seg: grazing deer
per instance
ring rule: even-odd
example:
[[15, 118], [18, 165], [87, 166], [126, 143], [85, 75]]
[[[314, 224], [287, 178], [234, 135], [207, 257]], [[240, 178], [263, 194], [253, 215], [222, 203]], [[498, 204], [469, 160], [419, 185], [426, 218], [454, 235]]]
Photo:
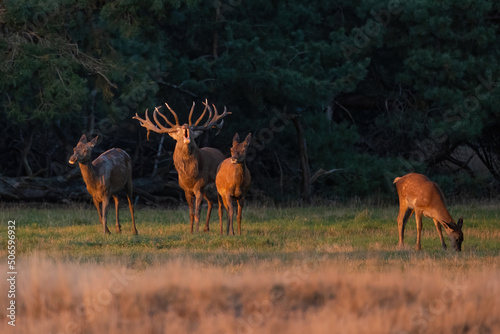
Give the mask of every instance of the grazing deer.
[[443, 238], [441, 225], [443, 226], [447, 234], [454, 251], [461, 251], [461, 245], [463, 241], [463, 235], [462, 230], [463, 220], [461, 217], [456, 224], [445, 207], [444, 200], [444, 196], [438, 185], [430, 180], [424, 175], [415, 173], [411, 173], [404, 176], [395, 178], [394, 183], [396, 186], [399, 199], [399, 213], [397, 219], [399, 234], [399, 246], [404, 247], [404, 229], [407, 222], [414, 211], [417, 228], [417, 239], [416, 246], [417, 250], [421, 250], [422, 215], [433, 219], [435, 225], [440, 238], [442, 248], [446, 250], [446, 245]]
[[[80, 139], [69, 161], [70, 165], [78, 162], [84, 181], [96, 207], [99, 215], [99, 219], [103, 226], [105, 235], [111, 233], [107, 227], [107, 214], [110, 198], [113, 197], [115, 203], [116, 215], [116, 231], [121, 234], [121, 227], [119, 223], [119, 201], [116, 194], [123, 189], [125, 189], [128, 201], [132, 219], [132, 233], [137, 235], [137, 231], [134, 218], [134, 211], [132, 201], [133, 184], [132, 183], [132, 171], [131, 160], [128, 154], [121, 149], [113, 148], [105, 152], [93, 161], [91, 161], [91, 152], [97, 141], [98, 136], [88, 143], [85, 133]], [[102, 202], [102, 210], [100, 206]]]
[[[223, 122], [222, 118], [229, 114], [224, 106], [224, 113], [219, 114], [215, 106], [213, 104], [214, 112], [209, 104], [205, 101], [205, 108], [202, 114], [194, 124], [191, 120], [195, 104], [193, 101], [188, 120], [189, 124], [180, 125], [177, 114], [172, 110], [168, 104], [164, 103], [175, 118], [175, 124], [169, 121], [168, 118], [159, 111], [160, 107], [156, 107], [153, 114], [154, 120], [156, 124], [152, 123], [148, 116], [148, 112], [146, 109], [145, 119], [140, 118], [137, 114], [133, 118], [138, 120], [143, 127], [147, 129], [148, 139], [150, 131], [158, 133], [168, 133], [176, 142], [173, 157], [175, 167], [178, 173], [179, 185], [184, 190], [186, 199], [188, 203], [190, 211], [190, 232], [193, 233], [193, 219], [196, 223], [196, 231], [199, 232], [199, 225], [201, 205], [203, 197], [207, 200], [208, 206], [206, 224], [204, 229], [205, 233], [209, 231], [209, 223], [213, 202], [208, 193], [208, 185], [214, 182], [216, 177], [217, 167], [224, 158], [224, 155], [217, 149], [208, 147], [198, 148], [194, 140], [197, 137], [203, 132], [215, 127], [220, 130], [223, 126]], [[203, 125], [198, 125], [206, 114], [207, 108], [209, 111], [209, 117]], [[159, 114], [170, 127], [163, 126], [158, 119]]]
[[231, 157], [224, 160], [219, 166], [216, 178], [216, 185], [218, 194], [219, 210], [218, 209], [221, 235], [223, 232], [223, 228], [222, 217], [223, 213], [222, 204], [228, 213], [227, 230], [228, 235], [230, 226], [234, 236], [233, 221], [233, 200], [236, 200], [238, 205], [237, 219], [239, 236], [241, 233], [241, 224], [242, 212], [245, 196], [250, 186], [251, 180], [251, 176], [245, 162], [246, 154], [247, 149], [251, 141], [251, 134], [248, 134], [245, 140], [240, 143], [240, 139], [237, 132], [234, 137], [231, 152]]

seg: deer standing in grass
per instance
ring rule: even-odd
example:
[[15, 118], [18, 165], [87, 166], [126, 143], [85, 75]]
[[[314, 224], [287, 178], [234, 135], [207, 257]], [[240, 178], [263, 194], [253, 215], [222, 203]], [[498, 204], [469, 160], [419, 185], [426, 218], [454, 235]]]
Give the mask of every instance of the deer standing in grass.
[[228, 214], [226, 234], [229, 234], [230, 226], [234, 236], [233, 221], [233, 200], [236, 200], [238, 205], [237, 219], [239, 236], [241, 233], [241, 225], [242, 211], [244, 204], [244, 200], [251, 183], [251, 176], [245, 162], [247, 149], [251, 141], [251, 134], [248, 134], [245, 140], [240, 143], [240, 139], [237, 132], [234, 137], [231, 152], [231, 157], [224, 160], [219, 166], [216, 178], [216, 184], [218, 195], [220, 232], [223, 234], [223, 224], [222, 219], [223, 211], [222, 206], [223, 204]]
[[461, 251], [461, 245], [463, 241], [463, 235], [462, 231], [463, 221], [461, 217], [456, 224], [445, 207], [444, 200], [444, 196], [438, 185], [422, 174], [411, 173], [404, 176], [395, 178], [394, 183], [396, 186], [399, 199], [399, 213], [397, 219], [399, 234], [399, 246], [404, 247], [404, 230], [407, 222], [411, 215], [415, 212], [415, 216], [417, 228], [417, 239], [416, 246], [417, 250], [421, 250], [422, 215], [432, 218], [436, 227], [441, 243], [443, 249], [447, 248], [442, 235], [442, 227], [444, 227], [454, 251]]
[[119, 200], [117, 196], [118, 192], [125, 189], [132, 219], [132, 233], [137, 235], [137, 231], [134, 218], [134, 210], [132, 202], [133, 185], [132, 182], [132, 169], [131, 160], [128, 154], [121, 149], [113, 148], [105, 152], [93, 161], [91, 161], [91, 156], [92, 150], [97, 141], [98, 135], [88, 143], [85, 133], [80, 139], [72, 155], [69, 160], [70, 164], [78, 163], [85, 183], [88, 191], [91, 195], [98, 212], [100, 222], [102, 223], [105, 235], [111, 233], [107, 227], [107, 219], [108, 205], [112, 196], [115, 202], [116, 218], [116, 231], [121, 234], [121, 226], [119, 223]]
[[[156, 107], [153, 114], [155, 124], [152, 123], [148, 116], [148, 112], [146, 109], [145, 119], [140, 118], [137, 114], [133, 118], [138, 120], [142, 126], [148, 130], [148, 139], [150, 131], [158, 133], [168, 133], [176, 142], [173, 157], [175, 167], [178, 173], [179, 185], [184, 190], [186, 199], [188, 203], [190, 211], [190, 232], [193, 233], [193, 222], [196, 222], [196, 231], [199, 231], [200, 210], [203, 198], [205, 198], [208, 204], [206, 223], [204, 231], [209, 232], [209, 222], [213, 204], [213, 201], [208, 193], [208, 185], [213, 183], [216, 177], [217, 167], [224, 159], [224, 155], [217, 149], [208, 147], [198, 148], [194, 140], [197, 137], [204, 131], [210, 130], [213, 126], [221, 130], [223, 123], [222, 118], [229, 114], [224, 106], [223, 114], [218, 114], [216, 107], [212, 105], [214, 109], [205, 101], [205, 108], [202, 114], [194, 124], [192, 122], [192, 116], [195, 105], [194, 101], [189, 114], [188, 124], [180, 125], [177, 114], [165, 103], [175, 120], [175, 124], [169, 121], [168, 118], [159, 111], [160, 107]], [[198, 125], [206, 114], [208, 108], [209, 114], [208, 118], [203, 125]], [[160, 115], [163, 119], [170, 127], [163, 126], [157, 116]]]

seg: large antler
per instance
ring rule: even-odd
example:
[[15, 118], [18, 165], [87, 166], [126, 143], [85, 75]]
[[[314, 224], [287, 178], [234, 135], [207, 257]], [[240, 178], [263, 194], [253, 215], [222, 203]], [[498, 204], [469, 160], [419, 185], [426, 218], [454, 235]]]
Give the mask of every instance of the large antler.
[[[176, 130], [177, 127], [179, 127], [179, 123], [178, 118], [175, 112], [166, 104], [167, 107], [171, 112], [173, 114], [176, 121], [176, 124], [171, 123], [166, 116], [162, 114], [158, 109], [162, 107], [155, 107], [153, 115], [154, 120], [156, 124], [152, 123], [148, 115], [148, 110], [146, 110], [145, 115], [145, 119], [140, 118], [137, 113], [133, 118], [138, 120], [142, 126], [147, 129], [147, 137], [148, 141], [149, 139], [150, 130], [157, 133], [168, 133]], [[170, 128], [164, 127], [159, 121], [157, 116], [158, 114], [166, 121]]]
[[[212, 104], [213, 107], [215, 111], [213, 111], [211, 107], [208, 103], [206, 99], [203, 103], [205, 106], [205, 110], [202, 115], [195, 124], [196, 125], [191, 128], [194, 130], [208, 130], [212, 128], [212, 127], [216, 128], [220, 130], [224, 124], [224, 120], [223, 119], [220, 123], [216, 123], [218, 122], [224, 117], [229, 114], [231, 114], [231, 112], [227, 112], [227, 108], [225, 107], [224, 106], [224, 111], [222, 114], [218, 114], [217, 108]], [[209, 112], [209, 116], [207, 120], [204, 125], [200, 126], [196, 126], [200, 121], [203, 116], [204, 116], [207, 109], [208, 107]]]

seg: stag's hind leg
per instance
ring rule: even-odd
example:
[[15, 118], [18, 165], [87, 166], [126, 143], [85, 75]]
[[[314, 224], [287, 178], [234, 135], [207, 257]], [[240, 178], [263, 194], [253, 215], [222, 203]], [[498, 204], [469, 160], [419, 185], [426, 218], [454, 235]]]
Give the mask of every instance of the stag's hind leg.
[[185, 195], [188, 205], [189, 205], [190, 219], [190, 233], [193, 233], [193, 226], [195, 214], [193, 213], [195, 212], [194, 203], [195, 198], [193, 194], [186, 192], [185, 191]]
[[112, 197], [114, 198], [115, 206], [116, 224], [116, 229], [117, 233], [121, 233], [121, 226], [119, 222], [119, 200], [117, 196], [116, 195]]
[[208, 208], [207, 207], [207, 212], [206, 223], [204, 228], [204, 232], [209, 232], [209, 226], [210, 218], [213, 206], [213, 201], [205, 194], [203, 194], [204, 197], [207, 202]]

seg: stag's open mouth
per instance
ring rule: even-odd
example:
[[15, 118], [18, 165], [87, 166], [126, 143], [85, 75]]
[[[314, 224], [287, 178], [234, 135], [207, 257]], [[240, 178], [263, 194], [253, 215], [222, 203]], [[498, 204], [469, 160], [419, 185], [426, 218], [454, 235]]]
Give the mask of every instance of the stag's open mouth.
[[184, 137], [183, 139], [184, 143], [190, 143], [190, 134], [188, 129], [184, 129], [183, 131]]

